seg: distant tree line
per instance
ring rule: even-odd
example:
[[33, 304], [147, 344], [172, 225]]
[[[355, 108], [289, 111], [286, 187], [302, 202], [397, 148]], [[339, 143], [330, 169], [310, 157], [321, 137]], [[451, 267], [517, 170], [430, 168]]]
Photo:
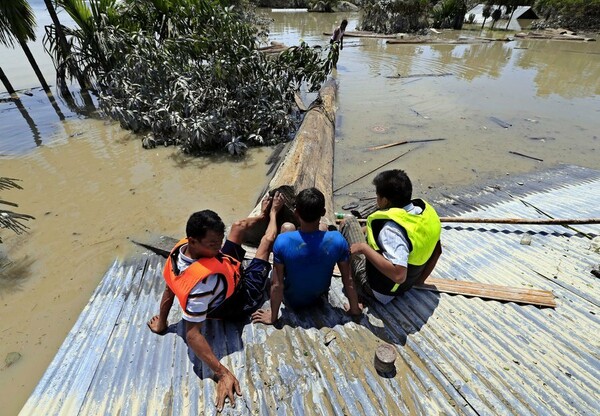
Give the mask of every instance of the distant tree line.
[[361, 4], [363, 9], [359, 28], [363, 30], [369, 30], [381, 33], [411, 33], [423, 31], [432, 26], [436, 28], [451, 28], [458, 29], [462, 28], [467, 11], [476, 5], [482, 3], [486, 5], [483, 12], [484, 19], [492, 18], [492, 28], [502, 16], [503, 12], [508, 14], [508, 23], [512, 18], [513, 14], [518, 6], [532, 6], [543, 18], [552, 19], [560, 15], [563, 21], [569, 22], [576, 27], [600, 28], [600, 0], [492, 0], [488, 1], [466, 0], [364, 0]]

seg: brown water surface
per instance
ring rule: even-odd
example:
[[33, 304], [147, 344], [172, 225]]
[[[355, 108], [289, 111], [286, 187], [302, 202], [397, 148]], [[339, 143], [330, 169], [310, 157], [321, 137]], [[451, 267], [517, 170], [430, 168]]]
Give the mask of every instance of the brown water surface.
[[23, 190], [2, 191], [2, 198], [19, 204], [18, 210], [37, 217], [29, 223], [30, 233], [18, 236], [2, 230], [3, 248], [11, 259], [17, 261], [24, 259], [28, 267], [24, 274], [12, 277], [10, 286], [0, 292], [0, 359], [4, 359], [9, 352], [19, 352], [23, 357], [10, 367], [0, 370], [0, 389], [3, 399], [2, 414], [16, 414], [38, 381], [104, 274], [116, 257], [124, 258], [139, 250], [130, 240], [148, 242], [160, 235], [183, 237], [187, 218], [191, 212], [201, 209], [214, 209], [227, 224], [250, 213], [265, 182], [266, 166], [264, 162], [270, 153], [269, 149], [255, 149], [243, 160], [236, 162], [224, 157], [189, 159], [171, 148], [160, 148], [149, 151], [142, 149], [139, 139], [133, 137], [112, 122], [74, 119], [64, 123], [63, 137], [22, 156], [1, 159], [0, 175], [22, 179]]
[[[43, 96], [23, 97], [25, 113], [10, 103], [0, 103], [0, 176], [19, 178], [24, 190], [1, 191], [0, 199], [19, 203], [18, 211], [34, 215], [29, 234], [17, 236], [2, 230], [3, 250], [14, 260], [27, 258], [28, 270], [13, 289], [0, 292], [0, 360], [14, 350], [23, 356], [16, 364], [0, 370], [3, 414], [16, 414], [38, 381], [110, 264], [118, 257], [126, 257], [136, 250], [130, 239], [146, 241], [158, 235], [181, 236], [189, 213], [206, 207], [218, 211], [227, 224], [249, 212], [266, 181], [264, 162], [271, 150], [255, 149], [242, 161], [233, 161], [227, 157], [188, 159], [170, 147], [143, 151], [139, 140], [114, 123], [83, 118], [60, 103], [67, 121], [60, 121]], [[334, 186], [338, 188], [411, 149], [407, 154], [385, 168], [406, 168], [419, 195], [521, 173], [545, 169], [564, 163], [599, 168], [598, 152], [600, 109], [600, 42], [521, 41], [460, 45], [387, 45], [383, 39], [347, 38], [334, 75], [339, 85]], [[323, 31], [331, 31], [344, 17], [350, 20], [349, 31], [357, 24], [356, 15], [293, 13], [273, 13], [272, 39], [295, 45], [301, 38], [311, 45], [327, 45]], [[338, 207], [371, 188], [372, 174], [341, 190], [335, 202]], [[378, 151], [366, 151], [366, 147], [398, 141], [444, 137], [445, 141], [400, 146]], [[440, 37], [506, 36], [506, 32], [443, 32]], [[18, 76], [18, 88], [37, 85], [31, 75], [24, 80]], [[511, 125], [505, 129], [489, 118], [493, 116]], [[14, 55], [0, 49], [2, 64]], [[509, 153], [513, 151], [539, 158], [542, 162]]]

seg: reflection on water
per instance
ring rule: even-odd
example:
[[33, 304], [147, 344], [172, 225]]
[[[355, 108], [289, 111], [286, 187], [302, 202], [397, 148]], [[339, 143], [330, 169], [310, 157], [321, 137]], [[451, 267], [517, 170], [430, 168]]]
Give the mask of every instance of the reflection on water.
[[[20, 103], [0, 101], [0, 175], [21, 178], [24, 190], [2, 192], [1, 198], [19, 203], [19, 211], [36, 216], [28, 236], [1, 235], [7, 243], [2, 246], [13, 258], [31, 258], [30, 273], [20, 292], [3, 294], [0, 309], [0, 361], [10, 351], [19, 351], [24, 356], [17, 364], [0, 372], [0, 391], [10, 399], [3, 411], [14, 415], [25, 401], [112, 260], [118, 255], [128, 256], [134, 248], [127, 238], [145, 240], [160, 233], [179, 237], [189, 213], [206, 207], [218, 211], [228, 224], [249, 212], [265, 182], [267, 149], [255, 149], [241, 162], [225, 157], [189, 159], [169, 147], [145, 151], [138, 140], [111, 122], [84, 118], [59, 100], [66, 121], [61, 121], [44, 95], [36, 92], [33, 96], [22, 95]], [[437, 189], [568, 163], [597, 168], [600, 164], [597, 151], [600, 83], [600, 42], [586, 43], [524, 40], [464, 45], [389, 45], [380, 39], [347, 38], [334, 76], [339, 86], [336, 137], [335, 187], [343, 185], [411, 149], [409, 153], [386, 168], [405, 168], [413, 179], [416, 193], [425, 194]], [[328, 45], [328, 33], [344, 18], [349, 18], [349, 31], [357, 25], [357, 14], [273, 13], [272, 39], [292, 45], [303, 39], [311, 45]], [[38, 83], [26, 62], [0, 47], [0, 62], [17, 88], [32, 88]], [[426, 144], [401, 146], [380, 151], [365, 151], [370, 146], [404, 140], [446, 138]], [[344, 189], [344, 193], [370, 190], [370, 176]], [[490, 31], [463, 31], [461, 36], [490, 36]], [[545, 160], [539, 163], [507, 152], [515, 151]], [[44, 74], [53, 72], [49, 60], [39, 59]], [[512, 125], [505, 130], [489, 119], [494, 116]], [[335, 200], [338, 207], [353, 197], [343, 194]], [[457, 32], [443, 32], [440, 36], [456, 40]], [[399, 75], [411, 78], [388, 78]]]

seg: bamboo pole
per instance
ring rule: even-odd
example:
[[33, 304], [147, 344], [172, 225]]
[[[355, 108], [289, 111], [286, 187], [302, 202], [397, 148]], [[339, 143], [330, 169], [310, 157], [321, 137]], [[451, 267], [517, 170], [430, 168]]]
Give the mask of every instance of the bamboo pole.
[[442, 138], [436, 138], [438, 139], [434, 139], [412, 140], [406, 140], [398, 142], [375, 146], [367, 148], [368, 151], [378, 150], [396, 146], [401, 145], [412, 143], [421, 143], [425, 142], [442, 141], [446, 139]]
[[[600, 218], [563, 219], [558, 219], [554, 218], [550, 219], [534, 219], [512, 218], [472, 218], [450, 217], [440, 217], [440, 221], [444, 223], [480, 223], [503, 224], [514, 224], [537, 225], [557, 225], [580, 224], [600, 224]], [[358, 219], [359, 222], [366, 223], [366, 219]], [[341, 219], [336, 219], [337, 223], [341, 222]]]

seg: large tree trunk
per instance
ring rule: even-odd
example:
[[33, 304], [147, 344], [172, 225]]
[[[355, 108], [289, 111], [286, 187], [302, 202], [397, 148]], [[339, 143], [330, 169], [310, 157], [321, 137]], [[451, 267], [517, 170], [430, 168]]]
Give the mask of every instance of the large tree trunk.
[[64, 120], [65, 118], [52, 93], [39, 68], [36, 61], [26, 43], [26, 42], [19, 40], [19, 42], [27, 58], [43, 88], [46, 93], [60, 120]]
[[8, 93], [12, 96], [16, 96], [16, 93], [9, 80], [6, 76], [1, 67], [0, 68], [0, 78], [2, 82]]
[[46, 92], [48, 94], [52, 94], [52, 93], [39, 68], [36, 61], [26, 43], [20, 39], [19, 42], [22, 48], [40, 83], [42, 87]]

